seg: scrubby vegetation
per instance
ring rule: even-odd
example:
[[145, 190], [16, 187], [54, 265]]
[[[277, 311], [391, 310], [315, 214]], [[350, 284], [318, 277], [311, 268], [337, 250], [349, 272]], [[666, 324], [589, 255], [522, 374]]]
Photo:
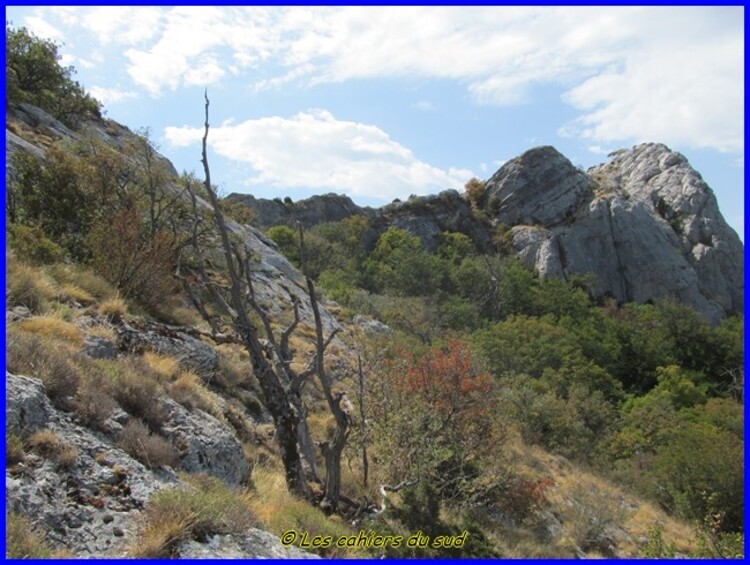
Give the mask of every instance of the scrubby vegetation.
[[[256, 301], [252, 284], [244, 286], [253, 302], [246, 318], [270, 337], [259, 351], [298, 396], [285, 396], [308, 429], [310, 444], [326, 445], [344, 428], [347, 441], [340, 462], [342, 504], [337, 508], [310, 504], [324, 499], [320, 481], [306, 480], [306, 501], [289, 493], [289, 476], [268, 413], [271, 399], [232, 315], [222, 317], [222, 292], [231, 286], [217, 242], [206, 229], [220, 212], [246, 225], [254, 219], [239, 205], [222, 202], [216, 212], [196, 209], [188, 193], [206, 195], [190, 174], [171, 179], [146, 136], [131, 136], [118, 148], [82, 133], [77, 143], [49, 143], [44, 162], [22, 152], [14, 154], [5, 212], [8, 226], [6, 308], [20, 310], [8, 324], [7, 370], [41, 379], [53, 404], [90, 428], [109, 431], [111, 414], [121, 409], [129, 420], [118, 433], [117, 444], [151, 469], [174, 465], [179, 453], [164, 439], [165, 410], [159, 398], [167, 395], [190, 411], [204, 410], [235, 431], [254, 470], [247, 490], [230, 490], [212, 478], [183, 476], [191, 488], [158, 492], [144, 511], [140, 536], [129, 554], [138, 557], [170, 557], [180, 541], [239, 531], [257, 523], [278, 536], [291, 529], [336, 540], [365, 531], [407, 539], [418, 530], [430, 538], [467, 536], [460, 547], [320, 547], [325, 556], [543, 557], [616, 555], [617, 544], [627, 545], [627, 555], [725, 557], [740, 556], [743, 542], [744, 360], [742, 319], [734, 316], [713, 327], [687, 307], [668, 299], [652, 304], [618, 304], [606, 297], [592, 297], [587, 277], [542, 280], [507, 253], [507, 226], [496, 227], [495, 250], [483, 254], [467, 234], [446, 232], [434, 253], [408, 231], [393, 226], [378, 233], [364, 216], [318, 225], [303, 234], [285, 225], [267, 230], [282, 252], [324, 291], [327, 307], [347, 330], [330, 342], [322, 368], [331, 376], [332, 390], [311, 378], [323, 333], [294, 317], [297, 300], [273, 296], [273, 308]], [[6, 28], [8, 101], [35, 103], [70, 125], [98, 115], [98, 107], [72, 79], [72, 70], [58, 67], [56, 45], [36, 39], [23, 29]], [[183, 325], [217, 347], [218, 371], [204, 379], [165, 353], [135, 351], [113, 359], [92, 359], [79, 353], [87, 338], [99, 336], [114, 342], [121, 323], [145, 318]], [[78, 453], [46, 429], [30, 436], [6, 431], [6, 463], [18, 466], [30, 452], [68, 468], [75, 465]], [[8, 513], [9, 556], [49, 556], [49, 552], [19, 517]], [[475, 179], [466, 186], [466, 196], [478, 213], [486, 198], [484, 184]], [[383, 321], [390, 327], [368, 332], [358, 315]], [[326, 460], [314, 450], [304, 456], [324, 474]], [[347, 407], [344, 427], [332, 414], [332, 402]], [[245, 277], [255, 257], [237, 263]], [[622, 528], [633, 534], [629, 541], [615, 538]]]
[[[504, 426], [519, 431], [524, 442], [541, 445], [633, 490], [680, 518], [700, 524], [708, 515], [721, 517], [713, 526], [718, 533], [743, 531], [742, 434], [743, 339], [741, 318], [729, 318], [714, 328], [689, 308], [669, 299], [648, 305], [618, 304], [606, 298], [592, 299], [585, 278], [541, 280], [510, 256], [481, 256], [465, 234], [446, 233], [437, 253], [429, 253], [415, 236], [391, 226], [369, 250], [361, 243], [347, 248], [341, 242], [365, 240], [349, 237], [352, 226], [357, 224], [360, 235], [369, 227], [363, 217], [344, 221], [312, 228], [311, 235], [324, 241], [319, 246], [319, 281], [328, 294], [352, 312], [366, 313], [389, 324], [399, 335], [400, 350], [384, 346], [370, 377], [373, 426], [368, 431], [372, 448], [400, 454], [388, 460], [389, 480], [411, 476], [430, 477], [426, 469], [441, 469], [439, 457], [456, 457], [484, 488], [493, 487], [508, 499], [511, 481], [464, 452], [479, 437], [497, 453], [503, 447], [489, 432], [502, 435]], [[443, 428], [429, 421], [441, 414], [434, 404], [420, 417], [412, 382], [422, 354], [432, 403], [438, 400], [442, 371], [424, 360], [456, 353], [457, 348], [471, 348], [476, 365], [472, 367], [456, 363], [451, 384], [463, 410], [472, 410], [471, 389], [463, 390], [460, 379], [471, 376], [472, 387], [480, 386], [481, 367], [492, 376], [491, 385], [478, 396], [504, 418], [495, 422], [485, 416], [486, 430], [476, 429], [446, 445], [428, 430]], [[283, 249], [294, 249], [293, 231], [280, 227], [268, 231]], [[586, 547], [600, 525], [581, 526], [576, 545]], [[439, 484], [433, 484], [444, 504], [456, 505]], [[401, 405], [384, 410], [377, 404], [385, 399], [395, 403], [403, 397]], [[406, 470], [411, 461], [429, 461], [422, 469]], [[464, 497], [472, 494], [470, 483], [463, 482], [459, 490]]]

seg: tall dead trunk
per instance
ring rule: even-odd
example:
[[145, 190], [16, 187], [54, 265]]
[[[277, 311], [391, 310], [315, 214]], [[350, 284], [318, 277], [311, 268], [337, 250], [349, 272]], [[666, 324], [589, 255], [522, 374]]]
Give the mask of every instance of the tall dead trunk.
[[359, 403], [362, 449], [363, 484], [366, 489], [368, 485], [369, 463], [368, 459], [367, 448], [368, 439], [367, 426], [365, 410], [365, 396], [364, 373], [362, 366], [361, 354], [359, 352], [357, 356], [358, 362], [359, 392]]
[[313, 313], [316, 331], [316, 343], [315, 370], [322, 388], [330, 411], [336, 421], [336, 428], [331, 439], [320, 443], [320, 447], [324, 457], [326, 469], [325, 490], [322, 506], [331, 512], [337, 512], [341, 488], [341, 458], [349, 433], [349, 416], [341, 406], [344, 393], [333, 394], [331, 380], [325, 369], [324, 362], [324, 351], [336, 333], [336, 329], [325, 341], [323, 335], [323, 327], [318, 304], [314, 282], [305, 272], [304, 236], [301, 224], [298, 223], [300, 242], [300, 259], [302, 270], [306, 278], [307, 287]]
[[[214, 213], [215, 224], [220, 238], [230, 282], [230, 303], [224, 305], [251, 358], [254, 371], [265, 396], [265, 403], [274, 420], [277, 438], [285, 471], [286, 482], [290, 491], [307, 499], [311, 499], [312, 495], [306, 479], [299, 452], [298, 429], [299, 416], [290, 403], [287, 394], [271, 364], [267, 359], [256, 328], [249, 318], [243, 293], [240, 271], [242, 267], [241, 261], [235, 264], [235, 257], [217, 195], [212, 188], [207, 155], [207, 140], [209, 128], [209, 100], [206, 93], [205, 100], [205, 128], [202, 143], [202, 160], [205, 176], [204, 186]], [[249, 273], [245, 273], [247, 277], [249, 282]]]

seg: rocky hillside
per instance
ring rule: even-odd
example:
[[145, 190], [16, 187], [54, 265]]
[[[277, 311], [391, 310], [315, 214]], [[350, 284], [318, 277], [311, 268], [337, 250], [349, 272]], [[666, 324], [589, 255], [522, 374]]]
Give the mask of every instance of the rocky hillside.
[[[6, 105], [6, 557], [264, 558], [285, 557], [740, 557], [743, 552], [744, 355], [742, 318], [729, 317], [712, 326], [692, 309], [671, 300], [633, 304], [671, 294], [715, 319], [741, 307], [741, 268], [731, 263], [743, 249], [721, 218], [709, 189], [681, 157], [660, 146], [642, 146], [584, 174], [550, 147], [536, 148], [506, 164], [486, 184], [473, 178], [464, 194], [451, 190], [370, 210], [334, 194], [299, 202], [249, 200], [259, 224], [304, 224], [308, 233], [281, 226], [261, 232], [243, 205], [220, 199], [190, 172], [179, 174], [144, 136], [102, 117], [101, 107], [60, 65], [56, 47], [7, 26]], [[578, 274], [590, 274], [594, 292], [615, 297], [598, 301], [588, 293]], [[41, 84], [20, 80], [40, 67], [51, 80]]]
[[295, 202], [270, 201], [233, 193], [229, 198], [254, 208], [260, 227], [301, 222], [305, 228], [359, 214], [371, 219], [366, 237], [371, 246], [390, 225], [405, 229], [420, 237], [424, 246], [433, 252], [445, 230], [467, 234], [484, 251], [492, 248], [493, 225], [511, 229], [505, 240], [512, 251], [543, 277], [591, 274], [594, 294], [612, 296], [620, 302], [648, 302], [668, 295], [688, 304], [714, 322], [729, 314], [743, 311], [743, 246], [736, 233], [724, 221], [712, 191], [682, 155], [661, 144], [645, 144], [617, 152], [609, 162], [583, 172], [552, 147], [537, 147], [506, 163], [486, 182], [482, 217], [475, 213], [464, 196], [451, 190], [435, 195], [394, 202], [379, 209], [359, 208], [346, 196], [329, 194]]

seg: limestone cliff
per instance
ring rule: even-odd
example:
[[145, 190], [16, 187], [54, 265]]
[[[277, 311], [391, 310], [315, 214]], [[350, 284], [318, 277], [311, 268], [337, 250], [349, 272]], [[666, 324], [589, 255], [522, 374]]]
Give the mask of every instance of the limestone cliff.
[[617, 153], [611, 161], [583, 173], [551, 147], [533, 149], [503, 166], [487, 183], [488, 207], [495, 212], [495, 221], [511, 225], [513, 250], [543, 276], [567, 276], [576, 273], [593, 275], [596, 294], [609, 294], [621, 302], [645, 302], [669, 295], [691, 306], [715, 322], [727, 314], [741, 311], [743, 302], [743, 247], [737, 235], [723, 220], [712, 191], [682, 155], [660, 144], [644, 144]]

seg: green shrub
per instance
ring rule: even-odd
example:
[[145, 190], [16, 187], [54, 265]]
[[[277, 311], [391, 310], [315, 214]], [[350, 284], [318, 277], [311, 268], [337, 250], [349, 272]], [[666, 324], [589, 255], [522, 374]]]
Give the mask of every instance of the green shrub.
[[270, 238], [278, 245], [280, 250], [288, 260], [299, 266], [299, 238], [298, 233], [288, 226], [284, 225], [277, 225], [269, 229], [267, 233]]
[[27, 261], [37, 265], [54, 263], [65, 259], [65, 251], [59, 246], [47, 238], [41, 230], [37, 227], [8, 223], [7, 228], [8, 243], [11, 249], [20, 257]]
[[64, 67], [60, 63], [59, 45], [50, 40], [39, 39], [25, 28], [14, 29], [6, 25], [6, 74], [7, 96], [10, 101], [25, 101], [39, 106], [70, 127], [76, 127], [81, 117], [87, 115], [100, 117], [100, 107], [98, 102], [86, 93], [79, 83], [72, 78], [75, 72], [72, 66]]

